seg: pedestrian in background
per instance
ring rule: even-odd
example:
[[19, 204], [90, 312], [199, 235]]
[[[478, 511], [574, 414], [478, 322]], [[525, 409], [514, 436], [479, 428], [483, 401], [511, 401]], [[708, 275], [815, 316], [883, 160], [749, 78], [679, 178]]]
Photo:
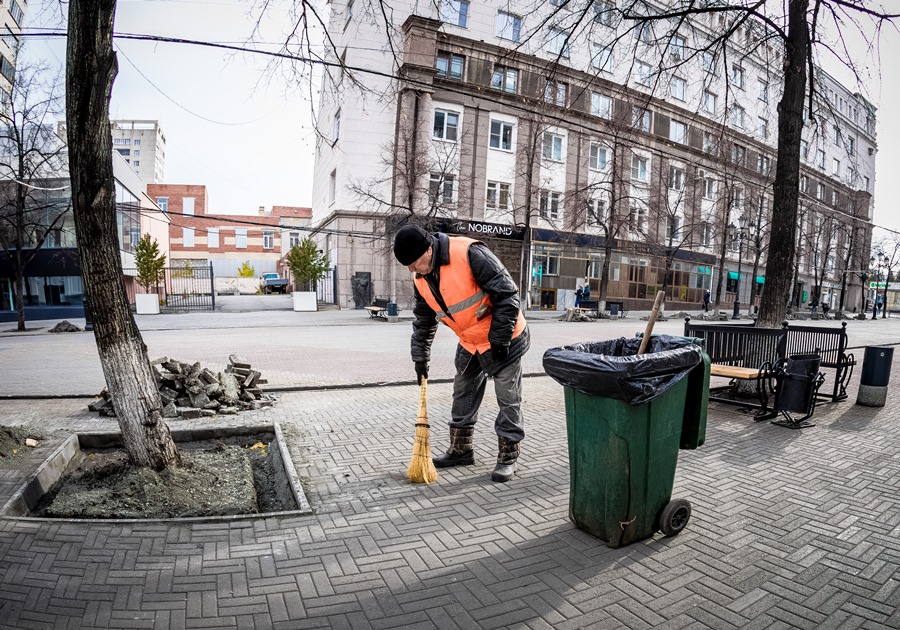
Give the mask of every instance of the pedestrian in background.
[[580, 306], [583, 295], [583, 290], [582, 285], [578, 285], [575, 294], [575, 308], [581, 307]]
[[591, 291], [589, 283], [586, 282], [583, 289], [583, 294], [582, 299], [585, 300], [589, 300]]
[[704, 294], [703, 301], [703, 306], [704, 312], [709, 313], [709, 306], [711, 301], [711, 297], [710, 290], [706, 289]]

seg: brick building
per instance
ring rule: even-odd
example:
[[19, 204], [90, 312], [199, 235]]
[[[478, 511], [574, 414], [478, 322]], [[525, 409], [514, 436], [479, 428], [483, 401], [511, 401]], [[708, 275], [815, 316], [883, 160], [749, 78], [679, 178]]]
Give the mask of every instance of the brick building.
[[148, 194], [170, 218], [169, 237], [170, 260], [173, 266], [212, 264], [216, 278], [236, 278], [238, 268], [245, 262], [252, 266], [256, 277], [273, 272], [282, 273], [278, 263], [291, 247], [302, 239], [311, 218], [311, 208], [287, 206], [273, 206], [270, 211], [261, 206], [256, 214], [241, 215], [231, 214], [215, 214], [210, 211], [206, 186], [187, 184], [149, 184]]

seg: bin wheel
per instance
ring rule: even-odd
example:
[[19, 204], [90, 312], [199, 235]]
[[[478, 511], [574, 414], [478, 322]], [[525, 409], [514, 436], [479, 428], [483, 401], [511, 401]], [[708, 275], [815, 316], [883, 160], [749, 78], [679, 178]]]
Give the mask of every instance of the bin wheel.
[[690, 518], [691, 512], [691, 504], [685, 499], [678, 499], [671, 500], [663, 509], [660, 518], [660, 529], [665, 536], [670, 537], [679, 534], [686, 526]]

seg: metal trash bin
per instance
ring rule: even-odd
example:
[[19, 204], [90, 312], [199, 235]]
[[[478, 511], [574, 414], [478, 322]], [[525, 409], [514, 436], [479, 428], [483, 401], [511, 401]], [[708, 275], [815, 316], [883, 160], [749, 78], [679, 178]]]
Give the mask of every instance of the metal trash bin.
[[856, 404], [873, 407], [881, 407], [885, 406], [887, 391], [891, 370], [894, 347], [872, 346], [865, 348], [861, 377]]
[[[805, 421], [814, 414], [816, 397], [819, 388], [824, 381], [824, 376], [820, 373], [821, 357], [818, 352], [811, 354], [798, 354], [779, 361], [775, 368], [776, 387], [774, 405], [774, 410], [783, 416], [784, 420], [772, 420], [772, 423], [794, 429], [813, 427], [813, 423]], [[803, 414], [800, 418], [790, 414]]]
[[651, 536], [660, 529], [666, 536], [674, 536], [685, 528], [691, 513], [690, 502], [672, 496], [679, 449], [694, 449], [704, 444], [710, 362], [702, 348], [681, 337], [653, 336], [648, 354], [636, 356], [640, 339], [618, 339], [548, 349], [543, 361], [546, 372], [564, 387], [566, 410], [570, 476], [569, 517], [577, 527], [603, 540], [613, 549]]
[[389, 322], [394, 322], [398, 321], [399, 310], [397, 304], [392, 302], [388, 302], [386, 306], [386, 310], [387, 318]]
[[619, 316], [619, 307], [617, 303], [611, 303], [609, 306], [610, 317], [615, 318]]

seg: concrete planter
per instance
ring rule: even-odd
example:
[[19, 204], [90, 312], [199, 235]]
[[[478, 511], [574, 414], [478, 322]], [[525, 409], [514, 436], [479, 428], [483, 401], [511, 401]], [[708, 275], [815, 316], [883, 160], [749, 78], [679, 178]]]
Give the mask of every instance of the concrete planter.
[[136, 302], [135, 301], [137, 314], [160, 314], [159, 296], [153, 292], [152, 294], [135, 294]]
[[315, 292], [293, 292], [293, 310], [296, 311], [305, 311], [304, 312], [317, 311], [317, 296]]

